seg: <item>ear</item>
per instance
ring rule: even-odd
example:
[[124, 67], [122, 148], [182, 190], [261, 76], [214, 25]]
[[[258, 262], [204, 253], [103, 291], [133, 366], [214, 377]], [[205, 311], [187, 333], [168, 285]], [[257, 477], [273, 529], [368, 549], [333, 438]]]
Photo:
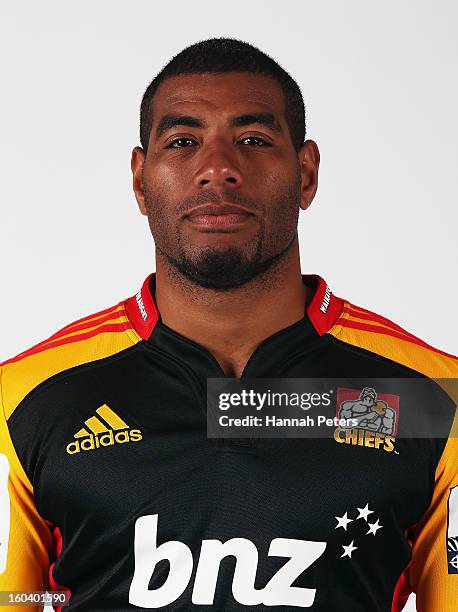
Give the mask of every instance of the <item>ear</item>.
[[320, 155], [317, 144], [312, 140], [307, 140], [301, 147], [298, 153], [301, 175], [301, 201], [300, 205], [303, 210], [306, 210], [310, 205], [316, 193], [318, 186], [318, 172], [320, 160]]
[[145, 154], [142, 148], [137, 146], [133, 149], [131, 159], [131, 167], [133, 178], [133, 188], [138, 205], [141, 213], [146, 216], [147, 212], [145, 207], [145, 203], [142, 180], [143, 172], [143, 168], [145, 160]]

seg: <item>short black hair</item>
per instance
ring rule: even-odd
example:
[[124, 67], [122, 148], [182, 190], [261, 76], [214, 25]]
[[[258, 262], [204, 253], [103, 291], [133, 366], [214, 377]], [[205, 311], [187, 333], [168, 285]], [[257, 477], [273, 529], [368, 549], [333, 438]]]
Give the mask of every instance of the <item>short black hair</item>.
[[247, 72], [268, 76], [276, 80], [280, 85], [284, 94], [285, 106], [285, 115], [294, 147], [297, 151], [304, 142], [306, 130], [304, 102], [300, 88], [295, 80], [272, 58], [251, 44], [236, 39], [226, 38], [213, 38], [199, 42], [187, 47], [171, 59], [152, 81], [147, 88], [142, 99], [140, 113], [140, 139], [143, 150], [147, 151], [152, 122], [152, 101], [155, 93], [162, 82], [170, 77], [181, 75], [212, 73], [225, 73], [234, 71]]

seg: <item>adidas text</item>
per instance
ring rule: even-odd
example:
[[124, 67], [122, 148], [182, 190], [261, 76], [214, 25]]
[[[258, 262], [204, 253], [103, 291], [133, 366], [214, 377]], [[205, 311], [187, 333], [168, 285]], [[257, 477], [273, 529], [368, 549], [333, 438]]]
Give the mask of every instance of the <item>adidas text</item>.
[[89, 451], [104, 446], [111, 446], [117, 443], [135, 442], [142, 439], [142, 435], [140, 429], [131, 429], [116, 432], [110, 431], [101, 435], [97, 435], [91, 434], [81, 440], [76, 440], [67, 444], [66, 450], [68, 454], [73, 454], [78, 453], [81, 451]]

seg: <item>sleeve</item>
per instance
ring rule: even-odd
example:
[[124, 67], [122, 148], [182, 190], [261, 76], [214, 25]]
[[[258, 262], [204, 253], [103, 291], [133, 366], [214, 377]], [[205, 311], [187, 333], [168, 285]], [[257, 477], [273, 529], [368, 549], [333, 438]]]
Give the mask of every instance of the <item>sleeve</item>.
[[[33, 487], [20, 462], [11, 438], [5, 414], [1, 393], [1, 369], [0, 371], [0, 569], [0, 592], [11, 591], [45, 591], [48, 585], [48, 573], [53, 542], [52, 533], [49, 526], [38, 512], [35, 505]], [[22, 606], [16, 605], [12, 608], [0, 605], [0, 610], [12, 610], [19, 612], [43, 610], [43, 606], [32, 605]]]
[[447, 441], [436, 469], [434, 490], [430, 506], [415, 530], [409, 576], [410, 585], [417, 597], [417, 611], [422, 612], [438, 611], [443, 612], [456, 612], [458, 608], [458, 436], [457, 427], [452, 427], [452, 434]]

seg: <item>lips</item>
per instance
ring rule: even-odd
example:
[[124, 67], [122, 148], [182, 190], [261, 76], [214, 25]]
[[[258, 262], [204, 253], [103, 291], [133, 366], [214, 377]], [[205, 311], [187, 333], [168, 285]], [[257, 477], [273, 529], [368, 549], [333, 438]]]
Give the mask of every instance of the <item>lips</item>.
[[212, 215], [239, 214], [248, 215], [252, 213], [245, 208], [241, 206], [233, 204], [225, 203], [218, 204], [216, 203], [206, 204], [200, 205], [191, 209], [187, 214], [188, 217], [191, 218], [198, 215]]
[[253, 213], [241, 206], [228, 203], [215, 204], [214, 202], [209, 204], [205, 204], [195, 207], [188, 212], [186, 216], [191, 222], [201, 225], [219, 227], [241, 223], [247, 220]]

